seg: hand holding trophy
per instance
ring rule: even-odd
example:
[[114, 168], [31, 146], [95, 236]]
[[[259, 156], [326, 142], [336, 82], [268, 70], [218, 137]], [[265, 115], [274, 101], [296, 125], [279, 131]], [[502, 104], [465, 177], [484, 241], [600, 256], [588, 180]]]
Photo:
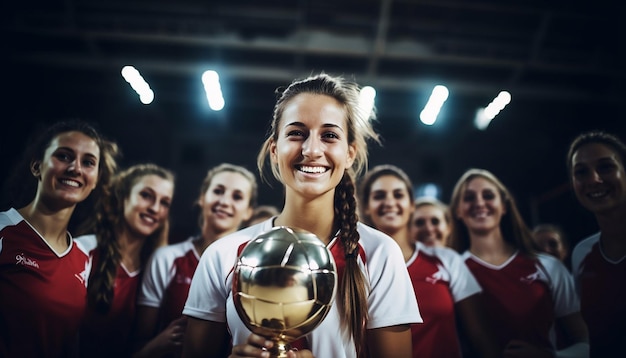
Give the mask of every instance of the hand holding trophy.
[[319, 238], [310, 232], [295, 228], [279, 226], [259, 235], [248, 243], [239, 255], [235, 268], [232, 288], [234, 303], [238, 314], [244, 323], [252, 332], [266, 337], [276, 343], [270, 351], [271, 357], [286, 357], [286, 353], [291, 349], [290, 343], [307, 334], [319, 325], [327, 315], [334, 301], [337, 283], [336, 265], [330, 252]]

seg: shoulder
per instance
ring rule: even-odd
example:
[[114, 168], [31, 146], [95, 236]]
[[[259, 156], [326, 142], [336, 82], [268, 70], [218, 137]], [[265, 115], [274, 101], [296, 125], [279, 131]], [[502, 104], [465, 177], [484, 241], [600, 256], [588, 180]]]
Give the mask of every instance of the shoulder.
[[567, 269], [563, 263], [559, 260], [553, 256], [548, 254], [542, 253], [537, 253], [536, 255], [537, 259], [544, 268], [549, 272], [553, 272], [558, 271], [556, 272], [566, 271], [567, 273]]
[[179, 257], [185, 255], [188, 251], [193, 249], [193, 236], [187, 240], [171, 244], [157, 248], [153, 254], [154, 258], [158, 258]]
[[438, 257], [447, 260], [462, 260], [461, 256], [458, 252], [453, 249], [448, 247], [434, 246], [426, 246], [418, 242], [420, 251], [427, 253], [430, 255]]
[[91, 234], [87, 235], [83, 235], [75, 238], [73, 240], [77, 247], [82, 251], [87, 254], [88, 254], [92, 251], [97, 247], [97, 239], [95, 235]]
[[572, 251], [571, 261], [572, 265], [572, 273], [577, 274], [583, 260], [591, 253], [593, 248], [599, 241], [602, 232], [598, 232], [584, 239], [577, 244]]
[[359, 233], [361, 240], [363, 244], [367, 244], [372, 246], [383, 245], [387, 245], [390, 243], [396, 244], [394, 240], [390, 236], [379, 230], [360, 222], [357, 225], [357, 229]]
[[600, 241], [599, 240], [602, 232], [598, 232], [582, 240], [577, 244], [576, 245], [573, 250], [572, 255], [579, 255], [583, 254], [583, 255], [589, 252], [593, 246], [595, 244]]
[[13, 208], [10, 209], [6, 211], [0, 212], [0, 229], [1, 231], [4, 227], [17, 225], [20, 222], [24, 220], [22, 216], [20, 215], [18, 211]]
[[237, 231], [223, 237], [209, 245], [202, 254], [202, 259], [207, 260], [205, 257], [210, 257], [213, 259], [221, 261], [223, 259], [227, 259], [231, 263], [231, 259], [233, 256], [237, 256], [239, 247], [263, 233], [268, 231], [272, 228], [271, 223], [271, 219], [268, 220]]

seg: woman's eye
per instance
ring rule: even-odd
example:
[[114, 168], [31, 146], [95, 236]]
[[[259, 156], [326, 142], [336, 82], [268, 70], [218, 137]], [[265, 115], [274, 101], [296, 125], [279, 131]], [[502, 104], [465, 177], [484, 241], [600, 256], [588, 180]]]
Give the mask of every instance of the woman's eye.
[[493, 200], [495, 198], [495, 194], [492, 192], [485, 192], [487, 193], [483, 193], [483, 199], [486, 200]]
[[373, 200], [384, 200], [386, 195], [385, 193], [375, 193], [372, 197]]
[[303, 131], [299, 130], [292, 130], [287, 132], [287, 137], [304, 137], [305, 135]]
[[95, 167], [97, 165], [95, 161], [91, 160], [86, 160], [82, 162], [85, 167]]
[[605, 163], [607, 164], [602, 164], [598, 166], [598, 169], [597, 169], [599, 173], [605, 173], [612, 172], [615, 168], [616, 167], [614, 164], [610, 163]]
[[339, 137], [336, 133], [332, 132], [327, 132], [323, 134], [323, 138], [330, 139], [339, 139]]
[[72, 158], [69, 154], [65, 153], [58, 153], [54, 156], [60, 160], [65, 162], [69, 162], [73, 159]]

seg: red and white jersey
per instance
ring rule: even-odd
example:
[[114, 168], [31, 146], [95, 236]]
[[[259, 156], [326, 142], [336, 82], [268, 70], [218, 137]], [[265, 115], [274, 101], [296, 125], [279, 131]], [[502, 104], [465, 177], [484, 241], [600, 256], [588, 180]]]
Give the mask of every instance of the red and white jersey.
[[[117, 269], [114, 285], [114, 296], [109, 312], [105, 314], [100, 313], [88, 307], [85, 317], [80, 329], [80, 356], [85, 357], [119, 357], [128, 356], [132, 349], [130, 338], [136, 310], [136, 296], [141, 277], [140, 270], [129, 272], [124, 265], [120, 264]], [[89, 275], [89, 280], [95, 273], [94, 268], [98, 267], [99, 255], [96, 250], [97, 240], [94, 235], [84, 235], [74, 239], [79, 247], [89, 253], [93, 263]]]
[[411, 326], [413, 342], [413, 357], [461, 357], [461, 347], [458, 339], [454, 304], [473, 295], [481, 292], [481, 288], [459, 254], [450, 248], [442, 247], [428, 247], [417, 241], [415, 253], [406, 263], [424, 322], [420, 324], [415, 324]]
[[0, 213], [0, 357], [58, 357], [75, 356], [77, 351], [77, 334], [86, 306], [86, 285], [90, 262], [86, 252], [81, 251], [69, 234], [69, 247], [65, 252], [57, 254], [42, 237], [14, 208]]
[[[366, 328], [371, 329], [403, 324], [420, 323], [422, 320], [400, 248], [392, 238], [381, 232], [359, 223], [360, 245], [359, 265], [369, 283], [368, 308], [369, 320]], [[263, 222], [241, 230], [215, 242], [206, 249], [201, 258], [193, 279], [188, 299], [183, 314], [200, 319], [227, 323], [235, 345], [245, 342], [250, 332], [241, 321], [235, 309], [231, 290], [234, 266], [236, 262], [239, 248], [250, 240], [272, 228], [272, 218]], [[306, 336], [307, 344], [315, 356], [339, 358], [349, 357], [356, 358], [356, 350], [351, 336], [340, 318], [337, 304], [333, 304], [326, 317], [319, 326]], [[335, 239], [327, 246], [335, 259], [339, 271], [345, 264], [342, 245]]]
[[192, 237], [187, 240], [157, 249], [148, 263], [142, 282], [137, 304], [160, 309], [160, 328], [164, 328], [172, 321], [182, 316], [183, 309], [187, 298], [192, 279], [200, 258], [193, 243], [196, 237]]
[[601, 233], [597, 233], [576, 244], [572, 254], [572, 270], [581, 302], [581, 312], [588, 326], [590, 337], [590, 349], [592, 357], [626, 357], [626, 257], [616, 260], [611, 260], [604, 255], [600, 242]]
[[562, 317], [579, 311], [580, 307], [579, 300], [575, 290], [572, 276], [562, 262], [547, 254], [538, 254], [533, 258], [522, 255], [517, 252], [501, 265], [492, 265], [466, 251], [463, 255], [465, 262], [482, 288], [485, 307], [499, 343], [503, 348], [511, 339], [517, 339], [555, 351], [554, 322], [556, 317]]

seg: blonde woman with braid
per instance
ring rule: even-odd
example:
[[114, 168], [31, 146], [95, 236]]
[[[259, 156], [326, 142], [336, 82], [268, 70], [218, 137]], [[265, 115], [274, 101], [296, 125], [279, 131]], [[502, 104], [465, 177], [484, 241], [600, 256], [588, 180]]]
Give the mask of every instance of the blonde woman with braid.
[[[276, 104], [269, 134], [259, 153], [257, 163], [262, 176], [269, 157], [272, 173], [285, 187], [284, 207], [278, 216], [237, 232], [210, 245], [204, 253], [193, 278], [188, 299], [183, 313], [189, 317], [183, 352], [184, 357], [224, 357], [230, 353], [230, 357], [268, 357], [272, 342], [265, 337], [251, 333], [240, 320], [233, 305], [231, 290], [233, 268], [239, 248], [258, 235], [276, 226], [296, 227], [312, 232], [327, 244], [337, 263], [339, 280], [335, 303], [323, 322], [296, 345], [299, 350], [287, 352], [290, 357], [411, 357], [411, 324], [422, 321], [400, 248], [390, 237], [358, 221], [354, 179], [367, 164], [367, 139], [378, 139], [368, 118], [361, 118], [358, 109], [358, 86], [341, 78], [322, 74], [294, 82], [282, 92]], [[229, 342], [229, 332], [232, 336], [232, 350]]]
[[153, 164], [139, 164], [122, 171], [113, 178], [111, 192], [98, 203], [98, 209], [94, 220], [89, 227], [92, 234], [76, 237], [79, 246], [83, 247], [92, 259], [92, 263], [87, 285], [87, 312], [80, 331], [80, 357], [129, 357], [132, 351], [131, 344], [131, 329], [134, 323], [137, 291], [139, 287], [142, 271], [148, 259], [157, 248], [166, 245], [169, 231], [169, 214], [174, 192], [174, 177], [173, 172]]
[[[199, 233], [182, 242], [159, 248], [151, 258], [146, 269], [138, 296], [137, 323], [135, 334], [135, 346], [140, 348], [134, 358], [160, 356], [175, 357], [180, 356], [184, 330], [172, 332], [168, 328], [173, 324], [184, 325], [185, 318], [181, 315], [189, 291], [190, 283], [202, 252], [214, 242], [238, 230], [244, 220], [250, 218], [257, 199], [257, 183], [255, 175], [243, 166], [227, 163], [223, 163], [210, 169], [203, 180], [196, 202], [200, 210], [199, 221]], [[171, 341], [177, 342], [178, 346], [172, 346]]]

